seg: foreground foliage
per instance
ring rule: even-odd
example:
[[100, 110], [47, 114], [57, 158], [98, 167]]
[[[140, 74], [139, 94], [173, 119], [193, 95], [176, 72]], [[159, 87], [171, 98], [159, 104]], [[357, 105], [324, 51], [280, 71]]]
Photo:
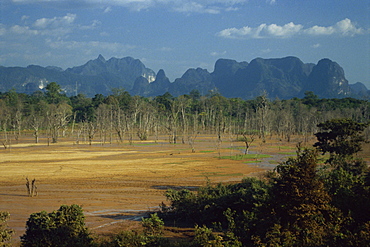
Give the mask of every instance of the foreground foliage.
[[[163, 208], [166, 216], [191, 220], [197, 224], [206, 224], [210, 226], [218, 221], [226, 233], [231, 233], [245, 246], [367, 246], [370, 241], [370, 170], [362, 160], [353, 157], [361, 148], [361, 143], [364, 139], [361, 133], [368, 124], [359, 124], [347, 119], [335, 119], [319, 125], [322, 131], [316, 134], [318, 141], [315, 145], [318, 149], [305, 149], [297, 148], [297, 158], [291, 158], [279, 165], [262, 180], [254, 178], [244, 179], [240, 184], [228, 185], [206, 186], [195, 193], [187, 190], [175, 191], [171, 190], [167, 192], [167, 197], [170, 202], [169, 206]], [[318, 166], [319, 151], [326, 152], [330, 150], [331, 155], [324, 166]]]
[[14, 234], [14, 230], [8, 228], [6, 221], [10, 218], [10, 214], [7, 212], [0, 212], [0, 246], [10, 246], [9, 241], [10, 241], [13, 234]]
[[58, 210], [50, 213], [43, 211], [31, 214], [26, 224], [26, 233], [21, 238], [22, 242], [22, 246], [26, 247], [47, 246], [59, 247], [76, 246], [90, 246], [92, 243], [92, 239], [84, 221], [85, 220], [83, 212], [81, 207], [77, 205], [66, 206], [68, 205], [62, 205]]
[[[170, 219], [192, 223], [195, 227], [194, 239], [188, 242], [174, 243], [163, 237], [164, 222], [157, 213], [142, 219], [143, 232], [125, 231], [102, 243], [94, 243], [90, 234], [85, 226], [82, 210], [78, 205], [63, 206], [58, 210], [51, 213], [43, 212], [32, 214], [27, 222], [26, 232], [22, 239], [22, 246], [100, 246], [104, 247], [141, 246], [211, 246], [218, 247], [261, 246], [293, 246], [368, 246], [370, 242], [370, 169], [364, 161], [354, 156], [361, 150], [364, 139], [363, 132], [369, 124], [361, 124], [348, 119], [334, 119], [318, 125], [320, 132], [316, 133], [319, 142], [314, 145], [317, 149], [297, 147], [297, 155], [288, 159], [280, 164], [263, 178], [245, 178], [239, 183], [213, 186], [209, 183], [198, 191], [182, 190], [169, 190], [165, 193], [170, 205], [162, 204], [160, 216]], [[319, 153], [329, 152], [330, 156], [323, 165], [319, 165], [319, 159], [325, 159]]]

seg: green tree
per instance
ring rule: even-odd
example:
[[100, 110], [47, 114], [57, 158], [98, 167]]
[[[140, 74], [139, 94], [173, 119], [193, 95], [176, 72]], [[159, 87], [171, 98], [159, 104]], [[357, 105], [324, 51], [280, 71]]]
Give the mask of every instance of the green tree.
[[261, 242], [258, 235], [256, 238], [258, 245], [265, 246], [325, 246], [332, 241], [336, 234], [336, 227], [341, 222], [335, 222], [340, 215], [338, 211], [330, 205], [330, 196], [325, 190], [323, 181], [317, 175], [317, 154], [315, 150], [306, 149], [302, 151], [298, 150], [298, 154], [296, 158], [290, 158], [276, 168], [276, 174], [270, 178], [273, 185], [271, 190], [270, 217], [259, 216], [271, 225], [262, 236]]
[[345, 157], [351, 156], [358, 152], [362, 150], [362, 144], [365, 140], [362, 133], [369, 124], [370, 123], [359, 123], [354, 121], [350, 119], [333, 119], [317, 125], [322, 131], [315, 134], [318, 141], [313, 145], [316, 147], [324, 154], [328, 152], [331, 156], [329, 163], [334, 157], [334, 155]]
[[43, 211], [31, 214], [26, 224], [26, 233], [21, 238], [22, 246], [26, 247], [41, 246], [65, 247], [70, 246], [79, 246], [84, 247], [92, 245], [92, 239], [84, 222], [85, 218], [81, 207], [77, 205], [66, 206], [68, 205], [62, 205], [58, 210], [50, 213]]
[[12, 236], [14, 233], [14, 231], [13, 230], [8, 228], [7, 223], [6, 223], [10, 216], [11, 215], [7, 212], [0, 212], [0, 246], [5, 246], [3, 247], [10, 246], [9, 240], [10, 241]]
[[364, 140], [362, 133], [369, 124], [358, 123], [349, 119], [334, 119], [318, 125], [323, 131], [316, 134], [318, 141], [315, 146], [324, 153], [329, 151], [330, 157], [327, 162], [331, 166], [322, 171], [320, 175], [324, 178], [326, 188], [332, 199], [332, 204], [339, 209], [348, 218], [347, 222], [344, 226], [346, 233], [343, 238], [343, 246], [363, 246], [363, 243], [370, 238], [369, 234], [364, 234], [370, 225], [370, 187], [369, 178], [370, 170], [366, 163], [360, 158], [355, 158], [353, 155], [362, 150], [362, 144]]
[[48, 103], [57, 104], [62, 102], [63, 101], [68, 101], [68, 99], [64, 93], [63, 95], [60, 85], [55, 82], [52, 82], [48, 84], [45, 89], [46, 89], [46, 98]]

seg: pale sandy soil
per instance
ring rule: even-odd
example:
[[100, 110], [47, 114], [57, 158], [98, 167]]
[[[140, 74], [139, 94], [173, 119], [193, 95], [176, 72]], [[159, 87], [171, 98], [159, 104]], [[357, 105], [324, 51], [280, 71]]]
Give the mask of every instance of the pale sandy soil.
[[[225, 182], [237, 182], [247, 176], [255, 176], [275, 165], [280, 160], [246, 164], [242, 161], [219, 159], [219, 155], [235, 155], [241, 153], [241, 149], [234, 149], [238, 147], [243, 147], [243, 143], [223, 141], [219, 149], [215, 138], [211, 136], [199, 136], [195, 144], [196, 153], [192, 153], [189, 144], [169, 144], [165, 138], [155, 143], [151, 141], [143, 142], [135, 141], [132, 146], [127, 143], [102, 145], [95, 143], [91, 146], [84, 144], [75, 144], [71, 141], [62, 140], [58, 143], [47, 146], [44, 139], [39, 145], [28, 142], [20, 144], [13, 144], [7, 149], [0, 149], [0, 211], [9, 211], [11, 215], [9, 226], [16, 231], [13, 241], [15, 247], [19, 242], [19, 236], [25, 232], [25, 224], [30, 214], [44, 210], [50, 212], [57, 209], [63, 204], [77, 204], [83, 206], [87, 225], [94, 233], [104, 233], [121, 224], [124, 219], [140, 219], [144, 211], [156, 210], [161, 202], [167, 202], [164, 193], [169, 188], [194, 188], [206, 185], [206, 176], [212, 183]], [[279, 159], [294, 152], [294, 142], [287, 144], [281, 150], [279, 141], [271, 141], [262, 145], [257, 142], [250, 150], [259, 153], [280, 153]], [[26, 177], [36, 180], [38, 195], [32, 198], [28, 197], [26, 191]]]

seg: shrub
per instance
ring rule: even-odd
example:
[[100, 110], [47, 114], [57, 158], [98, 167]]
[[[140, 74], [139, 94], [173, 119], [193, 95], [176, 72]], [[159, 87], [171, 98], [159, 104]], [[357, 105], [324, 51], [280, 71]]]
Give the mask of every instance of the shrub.
[[9, 219], [10, 215], [8, 212], [0, 212], [0, 246], [9, 246], [8, 242], [10, 241], [12, 236], [14, 233], [14, 231], [13, 230], [8, 228], [6, 221]]
[[77, 205], [66, 206], [68, 205], [62, 205], [58, 210], [48, 214], [46, 211], [31, 214], [26, 224], [26, 233], [21, 238], [22, 246], [26, 247], [41, 246], [66, 247], [69, 246], [92, 246], [92, 240], [84, 221], [85, 218], [81, 207]]

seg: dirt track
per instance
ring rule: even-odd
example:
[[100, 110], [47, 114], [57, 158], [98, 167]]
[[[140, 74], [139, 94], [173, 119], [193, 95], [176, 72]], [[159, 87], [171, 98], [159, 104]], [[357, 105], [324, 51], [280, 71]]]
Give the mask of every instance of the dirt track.
[[[86, 218], [87, 226], [95, 232], [100, 233], [108, 230], [124, 219], [142, 216], [143, 211], [155, 210], [161, 202], [166, 202], [164, 194], [168, 188], [192, 188], [205, 185], [207, 176], [212, 183], [225, 182], [236, 182], [247, 176], [254, 176], [265, 170], [252, 163], [248, 164], [238, 161], [219, 159], [219, 155], [236, 155], [242, 152], [234, 147], [243, 147], [242, 143], [224, 141], [219, 149], [213, 137], [199, 137], [195, 145], [196, 152], [192, 153], [189, 144], [170, 144], [164, 139], [156, 143], [150, 141], [146, 142], [136, 142], [132, 145], [124, 144], [111, 144], [102, 145], [95, 143], [91, 146], [84, 144], [77, 145], [72, 142], [62, 142], [48, 146], [44, 143], [38, 144], [24, 144], [12, 145], [10, 149], [0, 149], [1, 162], [0, 185], [0, 211], [9, 211], [11, 215], [9, 226], [17, 231], [13, 241], [19, 241], [19, 236], [25, 232], [25, 224], [30, 214], [44, 210], [50, 212], [57, 209], [63, 204], [77, 204], [83, 207]], [[26, 177], [37, 180], [38, 196], [31, 198], [27, 196], [26, 187]], [[250, 150], [260, 152], [261, 145], [257, 144]], [[276, 144], [265, 144], [276, 150]], [[294, 150], [294, 142], [290, 151]]]

